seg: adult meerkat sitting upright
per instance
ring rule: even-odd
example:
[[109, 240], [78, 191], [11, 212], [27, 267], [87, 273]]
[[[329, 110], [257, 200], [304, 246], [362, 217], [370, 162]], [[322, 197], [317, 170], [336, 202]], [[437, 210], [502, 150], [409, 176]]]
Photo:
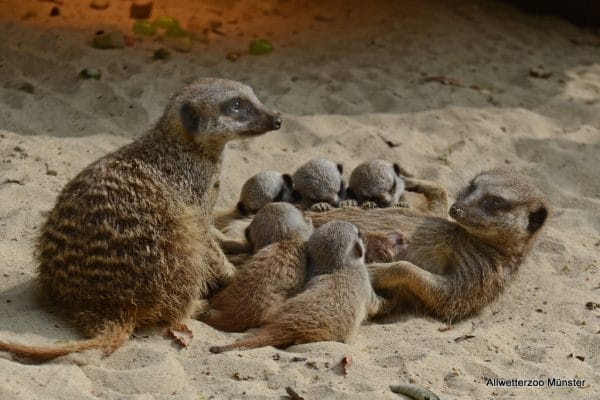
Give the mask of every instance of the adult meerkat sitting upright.
[[322, 226], [312, 234], [307, 244], [308, 256], [312, 275], [304, 290], [284, 303], [268, 315], [263, 326], [256, 334], [229, 345], [211, 347], [210, 352], [217, 353], [237, 349], [241, 350], [267, 346], [286, 347], [290, 345], [322, 341], [348, 341], [367, 317], [387, 312], [394, 304], [376, 295], [371, 286], [364, 258], [365, 250], [357, 227], [351, 223], [340, 221], [333, 221]]
[[316, 227], [333, 220], [346, 220], [357, 224], [360, 228], [381, 231], [399, 230], [408, 237], [409, 243], [404, 261], [370, 265], [371, 281], [377, 290], [391, 291], [400, 304], [409, 305], [423, 309], [438, 318], [450, 322], [470, 316], [497, 298], [509, 282], [513, 279], [521, 264], [531, 249], [548, 215], [548, 206], [544, 195], [522, 177], [513, 172], [503, 169], [494, 169], [477, 175], [470, 182], [468, 186], [460, 191], [454, 204], [450, 209], [450, 215], [455, 221], [449, 221], [441, 206], [448, 201], [445, 190], [436, 184], [413, 180], [409, 184], [412, 189], [420, 192], [430, 199], [438, 216], [427, 216], [409, 209], [393, 208], [365, 210], [354, 208], [337, 209], [324, 213], [308, 213]]
[[212, 210], [216, 200], [223, 153], [226, 143], [234, 139], [249, 138], [280, 127], [282, 118], [263, 106], [249, 87], [237, 82], [219, 79], [201, 79], [183, 89], [172, 97], [158, 123], [144, 136], [89, 165], [64, 187], [41, 230], [37, 243], [38, 283], [45, 294], [57, 302], [89, 339], [59, 344], [36, 346], [0, 341], [0, 350], [35, 360], [47, 360], [73, 352], [96, 348], [110, 354], [127, 340], [137, 326], [162, 323], [173, 329], [183, 328], [195, 303], [220, 281], [229, 281], [235, 270], [225, 257], [212, 234]]
[[345, 198], [345, 183], [342, 177], [343, 170], [343, 166], [327, 159], [320, 158], [309, 161], [296, 170], [292, 177], [294, 189], [293, 195], [296, 202], [305, 209], [309, 209], [315, 211], [323, 211], [328, 210], [333, 206], [338, 206], [339, 202]]
[[375, 159], [364, 162], [355, 168], [351, 174], [347, 191], [348, 200], [343, 201], [339, 206], [346, 206], [359, 205], [364, 208], [389, 207], [393, 206], [410, 207], [403, 196], [405, 188], [404, 181], [401, 176], [401, 167], [396, 163], [392, 163], [386, 160]]
[[279, 203], [266, 204], [256, 215], [247, 229], [248, 240], [256, 253], [240, 266], [233, 280], [210, 300], [210, 310], [197, 318], [219, 330], [239, 332], [251, 328], [260, 326], [269, 309], [278, 306], [299, 291], [306, 284], [307, 268], [305, 244], [313, 231], [312, 223], [299, 209], [288, 203]]

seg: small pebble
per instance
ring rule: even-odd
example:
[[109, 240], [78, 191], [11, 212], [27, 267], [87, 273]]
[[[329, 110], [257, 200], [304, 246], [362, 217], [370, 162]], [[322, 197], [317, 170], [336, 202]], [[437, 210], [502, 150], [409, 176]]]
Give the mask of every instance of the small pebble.
[[265, 39], [257, 39], [250, 42], [249, 50], [250, 54], [255, 55], [262, 55], [270, 53], [274, 50], [273, 49], [271, 42]]
[[151, 36], [155, 34], [156, 32], [156, 28], [153, 23], [147, 20], [137, 20], [134, 24], [132, 29], [135, 34], [146, 36]]
[[168, 49], [162, 48], [160, 48], [153, 52], [153, 59], [156, 60], [167, 60], [170, 58], [171, 54]]
[[151, 14], [153, 4], [152, 2], [142, 3], [138, 2], [134, 2], [130, 8], [130, 18], [139, 19], [148, 19]]
[[241, 56], [240, 52], [237, 52], [233, 51], [235, 52], [230, 52], [226, 55], [226, 59], [232, 62], [233, 62], [237, 61], [240, 57]]
[[90, 7], [93, 9], [99, 10], [103, 10], [108, 8], [110, 4], [108, 0], [92, 0], [90, 4]]
[[34, 86], [30, 83], [29, 82], [25, 82], [19, 87], [19, 91], [20, 90], [27, 93], [33, 94], [35, 90]]
[[178, 20], [170, 16], [159, 16], [154, 19], [153, 23], [155, 27], [165, 29], [167, 30], [170, 29], [178, 28], [180, 25]]
[[94, 79], [99, 80], [101, 77], [101, 72], [99, 69], [93, 68], [83, 68], [85, 69], [81, 70], [79, 76], [83, 79]]
[[122, 32], [118, 31], [114, 31], [110, 32], [97, 34], [93, 41], [92, 46], [99, 49], [124, 48], [126, 44], [125, 38]]

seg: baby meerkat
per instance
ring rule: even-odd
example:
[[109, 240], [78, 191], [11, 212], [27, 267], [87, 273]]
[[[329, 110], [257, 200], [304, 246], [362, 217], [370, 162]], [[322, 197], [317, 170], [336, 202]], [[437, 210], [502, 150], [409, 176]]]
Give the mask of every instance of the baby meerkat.
[[64, 187], [41, 230], [37, 243], [38, 282], [43, 292], [61, 306], [89, 339], [59, 344], [36, 346], [0, 341], [0, 349], [19, 356], [41, 361], [96, 347], [109, 355], [125, 342], [137, 326], [163, 324], [175, 330], [182, 328], [197, 302], [219, 283], [230, 280], [236, 270], [226, 259], [212, 233], [212, 210], [216, 200], [223, 153], [226, 143], [234, 139], [249, 138], [281, 127], [281, 118], [261, 104], [250, 87], [237, 82], [220, 79], [201, 79], [183, 89], [172, 97], [158, 123], [144, 136], [89, 165]]
[[[361, 164], [354, 169], [351, 175], [347, 192], [347, 197], [354, 200], [364, 208], [387, 207], [395, 206], [408, 207], [408, 204], [403, 196], [405, 187], [403, 179], [401, 177], [401, 169], [399, 164], [390, 162], [385, 160], [370, 160]], [[352, 200], [345, 200], [340, 206], [356, 205]]]
[[256, 214], [261, 208], [270, 203], [275, 202], [290, 202], [293, 200], [292, 193], [293, 190], [292, 179], [290, 175], [270, 170], [265, 170], [253, 176], [245, 182], [241, 189], [241, 193], [237, 208], [242, 215]]
[[296, 202], [306, 209], [310, 209], [314, 211], [322, 211], [330, 209], [332, 205], [336, 207], [345, 196], [345, 183], [342, 177], [343, 170], [343, 166], [327, 159], [313, 159], [300, 167], [293, 175], [293, 180], [294, 190], [293, 195]]
[[233, 254], [244, 252], [246, 248], [235, 243], [235, 238], [240, 236], [241, 232], [247, 227], [250, 221], [250, 217], [257, 213], [264, 206], [272, 202], [290, 202], [293, 200], [292, 193], [292, 179], [290, 175], [270, 170], [265, 170], [253, 176], [246, 181], [242, 187], [239, 201], [235, 209], [231, 210], [215, 210], [214, 217], [214, 224], [219, 232], [217, 234], [219, 238], [221, 246], [226, 253]]
[[312, 234], [307, 244], [310, 267], [313, 274], [304, 290], [284, 303], [268, 315], [263, 326], [256, 334], [229, 345], [211, 347], [210, 352], [217, 353], [237, 349], [242, 350], [266, 346], [287, 347], [291, 345], [322, 341], [348, 341], [367, 317], [387, 312], [394, 304], [376, 295], [371, 286], [364, 259], [364, 244], [355, 225], [341, 221], [333, 221], [322, 226]]
[[[334, 220], [345, 220], [355, 223], [361, 228], [386, 232], [399, 230], [408, 237], [409, 243], [404, 260], [391, 263], [370, 265], [370, 271], [373, 285], [376, 289], [391, 292], [400, 304], [412, 306], [426, 311], [437, 318], [450, 322], [473, 315], [495, 299], [512, 280], [531, 249], [549, 213], [547, 200], [541, 192], [516, 173], [505, 169], [495, 169], [478, 174], [472, 179], [467, 187], [460, 191], [454, 204], [450, 209], [450, 215], [455, 221], [449, 220], [439, 212], [439, 217], [426, 216], [410, 209], [394, 208], [363, 210], [352, 208], [337, 209], [324, 213], [308, 213], [316, 227]], [[436, 184], [419, 181], [415, 186], [435, 203], [437, 208], [447, 200], [445, 190]]]
[[198, 318], [204, 322], [218, 329], [226, 331], [241, 331], [261, 325], [265, 316], [270, 308], [278, 306], [301, 289], [306, 282], [307, 270], [305, 244], [313, 230], [311, 221], [299, 209], [288, 203], [271, 203], [263, 207], [254, 218], [247, 231], [249, 241], [253, 244], [255, 252], [247, 261], [240, 266], [237, 273], [229, 285], [215, 295], [210, 301], [210, 311], [205, 315]]

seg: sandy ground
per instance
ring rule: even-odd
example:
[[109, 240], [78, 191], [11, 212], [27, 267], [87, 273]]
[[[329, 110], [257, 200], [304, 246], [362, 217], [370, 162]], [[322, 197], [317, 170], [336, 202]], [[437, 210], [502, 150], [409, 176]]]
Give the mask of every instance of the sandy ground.
[[[444, 399], [600, 399], [600, 309], [588, 310], [585, 303], [600, 301], [600, 48], [571, 42], [591, 34], [558, 19], [528, 17], [503, 4], [471, 1], [281, 2], [219, 1], [208, 2], [156, 1], [153, 15], [171, 14], [197, 34], [214, 19], [222, 22], [219, 33], [209, 33], [209, 44], [196, 42], [190, 53], [174, 53], [169, 61], [152, 61], [152, 53], [163, 44], [148, 38], [124, 49], [96, 50], [88, 45], [96, 30], [118, 28], [130, 32], [129, 1], [114, 0], [107, 11], [90, 10], [87, 2], [64, 1], [58, 17], [49, 17], [53, 2], [0, 0], [0, 337], [38, 343], [73, 339], [81, 336], [35, 301], [32, 283], [36, 270], [31, 251], [35, 233], [62, 186], [84, 166], [142, 133], [158, 118], [170, 93], [195, 77], [218, 76], [244, 81], [252, 85], [264, 103], [283, 112], [284, 128], [252, 141], [231, 144], [226, 152], [219, 205], [226, 208], [235, 205], [242, 182], [252, 174], [266, 168], [290, 171], [317, 155], [343, 162], [347, 173], [364, 159], [383, 158], [398, 161], [419, 177], [436, 180], [454, 190], [480, 169], [507, 164], [524, 173], [547, 194], [555, 210], [535, 250], [505, 294], [478, 316], [446, 328], [441, 322], [426, 317], [404, 316], [394, 323], [365, 325], [351, 344], [323, 343], [295, 346], [285, 351], [270, 348], [216, 355], [208, 353], [209, 345], [225, 343], [243, 335], [221, 333], [195, 320], [189, 323], [196, 337], [190, 347], [180, 351], [157, 330], [141, 332], [110, 357], [103, 359], [95, 352], [69, 356], [43, 365], [22, 365], [0, 355], [0, 399], [74, 398], [133, 399], [281, 398], [289, 385], [306, 399], [399, 399], [387, 389], [390, 384], [411, 381], [431, 388]], [[242, 55], [235, 63], [225, 59], [229, 51], [245, 52], [251, 38], [269, 37], [276, 50], [267, 56]], [[544, 379], [544, 388], [502, 388], [485, 385], [488, 378]], [[547, 378], [585, 379], [585, 388], [547, 387]], [[86, 66], [102, 70], [102, 80], [81, 80], [76, 76]], [[346, 376], [338, 366], [346, 354], [354, 359]], [[552, 73], [544, 79], [531, 76], [531, 70]], [[424, 78], [443, 76], [446, 84]], [[454, 341], [467, 333], [474, 338]]]

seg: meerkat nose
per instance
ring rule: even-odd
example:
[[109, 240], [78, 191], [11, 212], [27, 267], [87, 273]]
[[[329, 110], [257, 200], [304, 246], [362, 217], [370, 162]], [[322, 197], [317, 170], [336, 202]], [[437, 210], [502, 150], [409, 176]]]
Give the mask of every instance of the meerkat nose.
[[276, 130], [280, 129], [282, 122], [282, 118], [279, 116], [275, 116], [274, 118], [273, 116], [272, 125], [273, 129]]

